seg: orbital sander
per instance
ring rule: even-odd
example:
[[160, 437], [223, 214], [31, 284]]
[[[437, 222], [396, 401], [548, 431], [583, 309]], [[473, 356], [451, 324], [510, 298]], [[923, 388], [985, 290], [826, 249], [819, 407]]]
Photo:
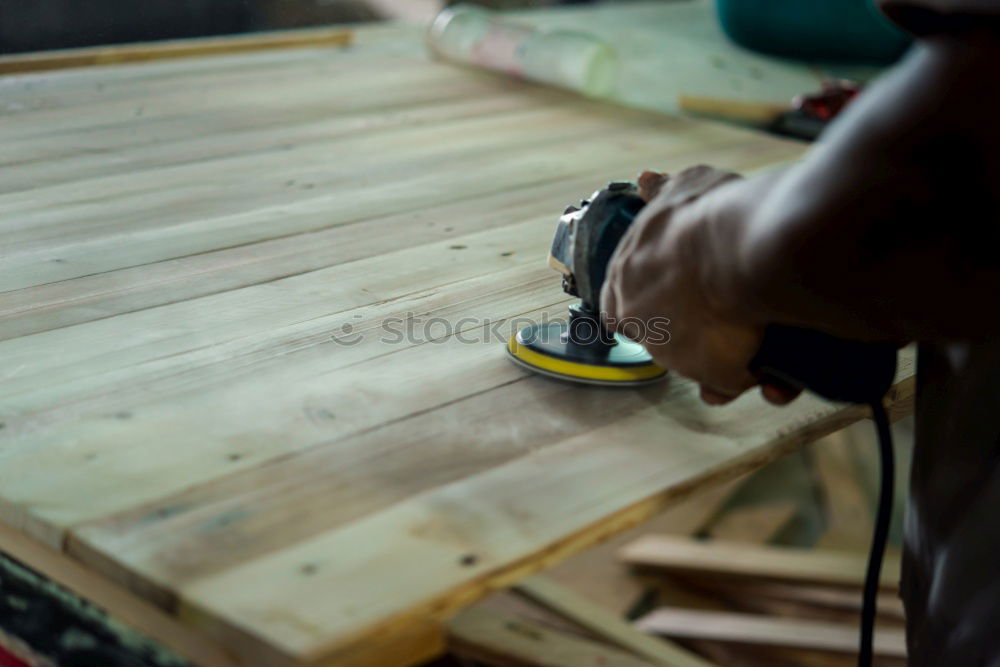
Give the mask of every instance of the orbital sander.
[[[581, 300], [570, 306], [568, 320], [533, 324], [518, 331], [510, 339], [506, 349], [513, 361], [534, 372], [572, 382], [616, 386], [637, 386], [661, 380], [667, 372], [656, 365], [643, 346], [605, 328], [601, 313], [600, 296], [608, 265], [617, 246], [645, 205], [634, 183], [618, 181], [565, 210], [557, 224], [547, 264], [561, 274], [563, 291]], [[893, 343], [847, 341], [820, 332], [791, 326], [773, 324], [766, 327], [761, 347], [750, 364], [750, 371], [763, 383], [812, 391], [830, 400], [866, 404], [880, 399], [887, 392], [895, 376], [897, 348]], [[656, 331], [652, 323], [644, 329]]]
[[569, 320], [534, 324], [518, 331], [509, 341], [507, 350], [515, 362], [535, 372], [580, 383], [621, 386], [637, 386], [657, 381], [665, 375], [642, 345], [605, 329], [601, 316], [600, 295], [609, 261], [619, 242], [645, 204], [634, 184], [627, 182], [613, 182], [576, 206], [568, 206], [559, 220], [548, 258], [548, 265], [562, 274], [563, 291], [582, 300], [569, 308]]

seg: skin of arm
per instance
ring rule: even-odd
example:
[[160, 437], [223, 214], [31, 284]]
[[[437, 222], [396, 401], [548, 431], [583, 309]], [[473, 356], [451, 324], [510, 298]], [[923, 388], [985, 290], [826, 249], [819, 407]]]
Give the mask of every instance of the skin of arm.
[[[611, 319], [670, 317], [671, 341], [647, 347], [660, 365], [701, 382], [705, 400], [721, 404], [757, 383], [745, 369], [759, 347], [764, 325], [777, 322], [817, 329], [845, 338], [892, 341], [970, 339], [1000, 334], [1000, 310], [992, 307], [1000, 287], [1000, 152], [1000, 81], [995, 68], [1000, 59], [1000, 32], [970, 27], [963, 32], [924, 39], [902, 63], [864, 93], [844, 114], [802, 162], [783, 171], [740, 180], [705, 177], [706, 166], [684, 171], [672, 178], [644, 176], [649, 203], [620, 246], [609, 268], [603, 303]], [[789, 397], [765, 391], [765, 396], [781, 403]]]

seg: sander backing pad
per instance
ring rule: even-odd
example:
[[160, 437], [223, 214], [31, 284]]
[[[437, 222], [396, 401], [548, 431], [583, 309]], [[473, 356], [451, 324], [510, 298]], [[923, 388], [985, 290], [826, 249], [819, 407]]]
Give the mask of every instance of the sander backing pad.
[[578, 345], [569, 340], [569, 324], [565, 322], [551, 322], [528, 326], [517, 332], [509, 341], [507, 351], [513, 361], [528, 369], [548, 376], [573, 382], [607, 386], [640, 386], [659, 381], [667, 372], [654, 364], [651, 357], [642, 345], [615, 334], [614, 341], [611, 345]]

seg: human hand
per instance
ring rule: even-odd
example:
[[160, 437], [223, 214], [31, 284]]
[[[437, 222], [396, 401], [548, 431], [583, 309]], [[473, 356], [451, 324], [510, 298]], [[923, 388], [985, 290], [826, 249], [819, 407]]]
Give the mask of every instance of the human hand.
[[[717, 216], [705, 194], [740, 178], [736, 174], [705, 166], [696, 166], [672, 176], [646, 171], [638, 179], [640, 195], [648, 202], [620, 244], [609, 266], [601, 298], [602, 308], [612, 328], [626, 336], [636, 334], [635, 322], [648, 324], [658, 317], [670, 319], [668, 340], [642, 339], [651, 326], [639, 326], [639, 338], [659, 365], [696, 380], [701, 386], [701, 398], [709, 404], [725, 404], [759, 382], [747, 368], [761, 344], [764, 323], [738, 318], [712, 295], [713, 266], [723, 259], [717, 244], [735, 243], [738, 226]], [[764, 397], [775, 403], [788, 403], [799, 392], [768, 384], [763, 387]]]

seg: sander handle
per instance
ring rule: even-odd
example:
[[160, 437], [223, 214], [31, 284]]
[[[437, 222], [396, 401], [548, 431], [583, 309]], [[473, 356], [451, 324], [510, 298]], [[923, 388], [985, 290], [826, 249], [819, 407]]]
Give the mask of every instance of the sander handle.
[[898, 348], [894, 343], [851, 341], [837, 338], [818, 331], [784, 325], [773, 324], [766, 327], [761, 347], [750, 363], [749, 370], [762, 382], [809, 390], [832, 401], [866, 404], [880, 402], [891, 386], [895, 377]]

